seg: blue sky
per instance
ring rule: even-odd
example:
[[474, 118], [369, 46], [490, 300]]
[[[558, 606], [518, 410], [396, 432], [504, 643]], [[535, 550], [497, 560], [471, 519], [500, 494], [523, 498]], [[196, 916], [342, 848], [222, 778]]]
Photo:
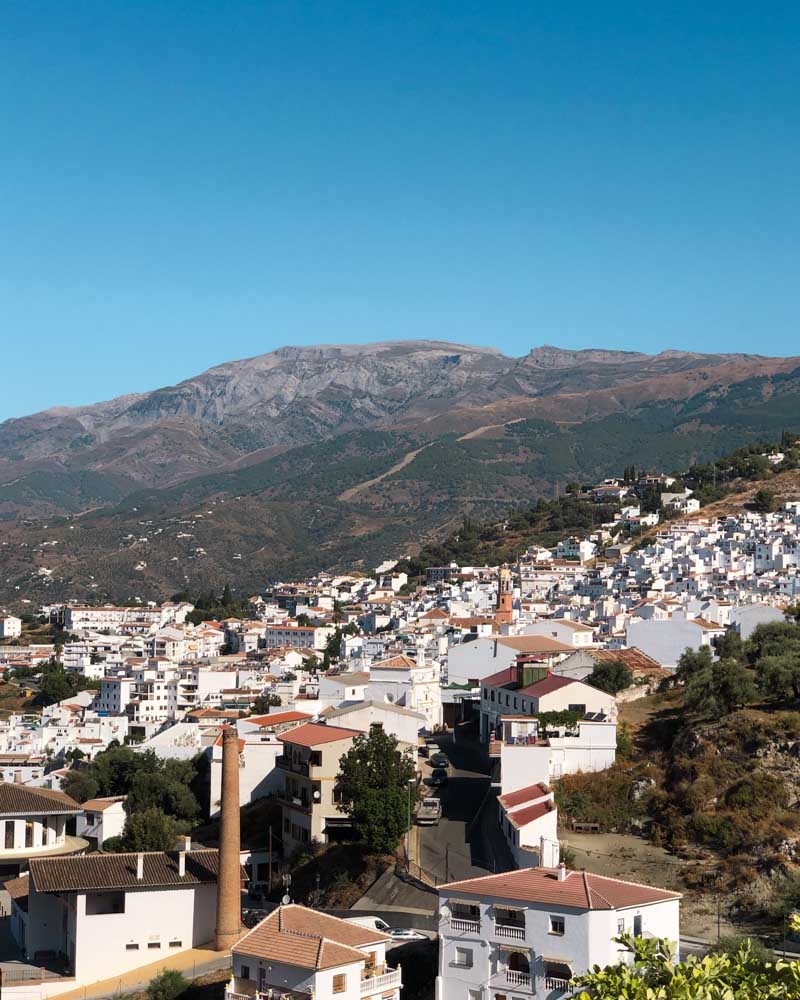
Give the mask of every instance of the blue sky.
[[800, 4], [722, 2], [470, 2], [378, 3], [175, 0], [10, 0], [0, 6], [0, 293], [0, 418], [171, 384], [213, 364], [290, 344], [427, 337], [498, 346], [511, 355], [538, 345], [799, 354], [800, 120]]

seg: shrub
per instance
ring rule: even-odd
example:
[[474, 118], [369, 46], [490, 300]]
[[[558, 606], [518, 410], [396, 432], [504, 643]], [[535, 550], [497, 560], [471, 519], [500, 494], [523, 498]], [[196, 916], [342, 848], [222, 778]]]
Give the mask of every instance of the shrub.
[[188, 983], [181, 971], [167, 969], [152, 979], [146, 989], [147, 1000], [174, 1000], [187, 989]]

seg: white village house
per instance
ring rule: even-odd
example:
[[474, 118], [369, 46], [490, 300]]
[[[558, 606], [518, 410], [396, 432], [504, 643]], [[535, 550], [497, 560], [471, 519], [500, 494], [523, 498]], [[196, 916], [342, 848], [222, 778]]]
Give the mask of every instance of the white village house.
[[507, 1000], [511, 997], [527, 1000], [555, 1000], [568, 992], [570, 978], [589, 969], [596, 964], [603, 967], [627, 958], [630, 953], [612, 939], [624, 932], [678, 942], [680, 894], [635, 883], [565, 869], [563, 865], [556, 868], [532, 868], [450, 883], [439, 888], [439, 971], [435, 1000]]

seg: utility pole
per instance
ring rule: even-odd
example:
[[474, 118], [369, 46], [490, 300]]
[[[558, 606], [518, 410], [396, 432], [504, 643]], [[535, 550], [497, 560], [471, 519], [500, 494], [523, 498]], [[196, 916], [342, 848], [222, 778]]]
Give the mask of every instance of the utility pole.
[[269, 854], [268, 859], [268, 873], [269, 893], [271, 894], [273, 882], [273, 836], [272, 825], [269, 826], [268, 845]]

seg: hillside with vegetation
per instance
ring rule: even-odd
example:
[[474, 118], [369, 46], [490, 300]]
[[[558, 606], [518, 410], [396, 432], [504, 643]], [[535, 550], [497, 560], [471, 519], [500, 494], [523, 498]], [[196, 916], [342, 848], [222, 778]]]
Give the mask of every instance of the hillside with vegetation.
[[[800, 368], [752, 376], [725, 387], [715, 383], [725, 365], [715, 367], [707, 379], [699, 378], [696, 358], [690, 372], [682, 374], [682, 399], [660, 398], [678, 391], [674, 373], [661, 373], [636, 382], [628, 368], [609, 366], [624, 381], [615, 387], [613, 406], [608, 385], [591, 389], [584, 360], [557, 376], [538, 394], [470, 408], [460, 404], [420, 419], [410, 417], [420, 399], [389, 426], [361, 427], [298, 445], [282, 444], [238, 463], [166, 486], [136, 490], [109, 504], [92, 501], [84, 512], [23, 518], [20, 508], [2, 507], [4, 486], [0, 490], [0, 562], [0, 601], [74, 599], [149, 600], [182, 590], [219, 592], [227, 581], [236, 581], [237, 595], [252, 593], [268, 581], [332, 569], [369, 570], [389, 556], [415, 555], [427, 546], [476, 551], [467, 561], [513, 559], [523, 544], [552, 544], [560, 533], [581, 533], [598, 524], [605, 514], [576, 495], [575, 488], [631, 468], [692, 471], [686, 481], [703, 501], [713, 501], [747, 477], [775, 474], [762, 453], [796, 418]], [[571, 489], [574, 501], [547, 506]], [[477, 547], [470, 530], [460, 533], [465, 519], [479, 534]], [[783, 469], [798, 461], [789, 447]], [[551, 405], [557, 398], [565, 404], [556, 414]], [[560, 398], [557, 386], [576, 390]], [[742, 458], [730, 460], [732, 448], [741, 450]]]
[[685, 652], [676, 673], [660, 693], [622, 707], [623, 728], [635, 734], [612, 768], [600, 774], [567, 776], [558, 783], [556, 795], [563, 821], [598, 822], [603, 830], [639, 832], [686, 862], [683, 874], [687, 886], [722, 892], [732, 900], [730, 917], [775, 927], [785, 913], [800, 908], [800, 605], [788, 608], [785, 621], [760, 626], [744, 644], [730, 631], [718, 644], [714, 660], [709, 649]]

